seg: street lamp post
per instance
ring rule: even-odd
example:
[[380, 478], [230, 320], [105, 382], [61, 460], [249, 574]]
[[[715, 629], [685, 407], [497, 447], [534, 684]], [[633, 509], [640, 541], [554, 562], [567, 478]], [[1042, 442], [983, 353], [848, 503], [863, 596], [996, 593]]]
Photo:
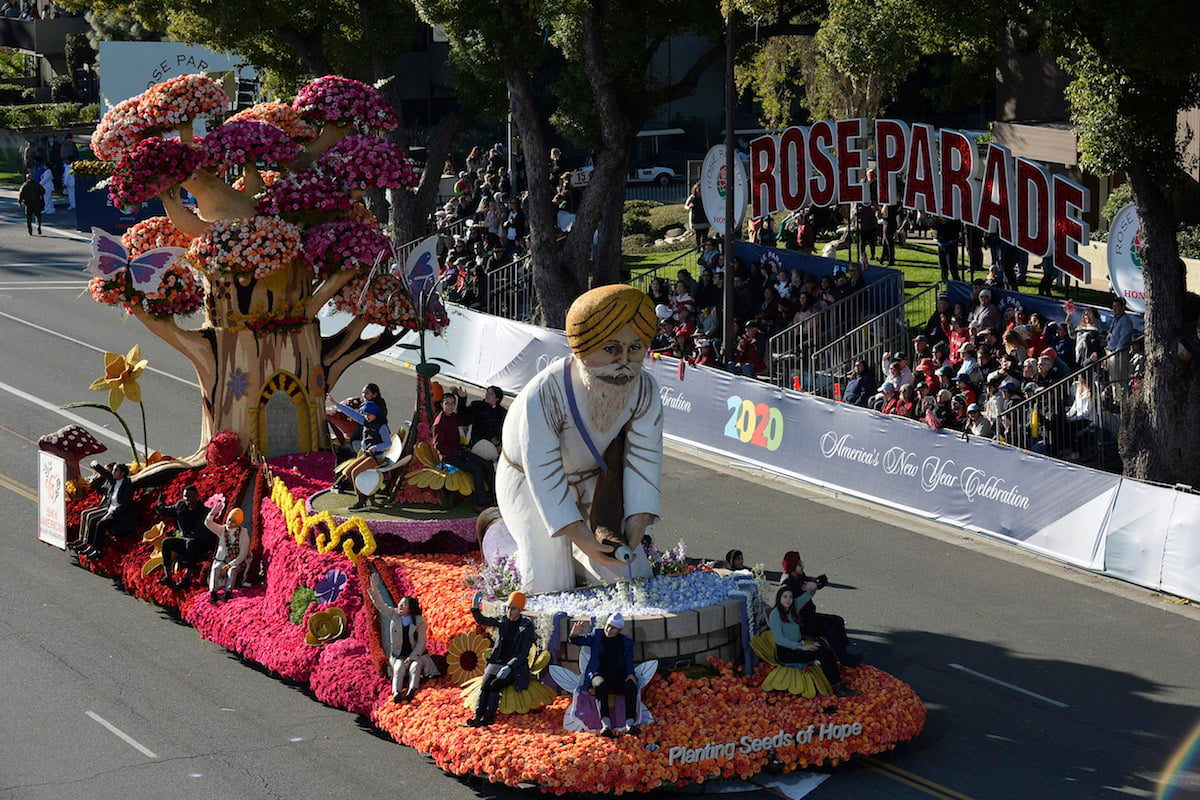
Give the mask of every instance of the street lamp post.
[[734, 243], [736, 238], [735, 189], [735, 110], [736, 96], [734, 76], [734, 38], [733, 11], [731, 7], [726, 18], [725, 111], [725, 158], [726, 191], [725, 196], [724, 271], [722, 326], [722, 358], [727, 363], [733, 359], [734, 339]]

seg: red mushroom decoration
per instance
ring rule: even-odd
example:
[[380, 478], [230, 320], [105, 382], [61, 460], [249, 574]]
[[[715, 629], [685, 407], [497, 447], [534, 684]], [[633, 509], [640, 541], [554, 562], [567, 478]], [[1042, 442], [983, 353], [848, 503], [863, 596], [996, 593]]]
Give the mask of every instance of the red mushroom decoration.
[[85, 458], [106, 451], [106, 447], [84, 428], [78, 425], [69, 425], [38, 439], [38, 449], [63, 458], [66, 463], [66, 471], [65, 478], [68, 482], [80, 476], [80, 462]]

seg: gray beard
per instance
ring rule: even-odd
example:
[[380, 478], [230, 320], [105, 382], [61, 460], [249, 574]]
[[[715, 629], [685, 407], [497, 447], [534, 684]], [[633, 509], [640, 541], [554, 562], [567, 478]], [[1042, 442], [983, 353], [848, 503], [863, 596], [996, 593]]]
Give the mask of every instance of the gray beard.
[[587, 393], [588, 403], [589, 419], [598, 431], [609, 431], [621, 415], [627, 412], [630, 396], [638, 384], [636, 378], [623, 385], [614, 384], [601, 379], [600, 375], [608, 372], [608, 368], [594, 371], [582, 363], [581, 379]]

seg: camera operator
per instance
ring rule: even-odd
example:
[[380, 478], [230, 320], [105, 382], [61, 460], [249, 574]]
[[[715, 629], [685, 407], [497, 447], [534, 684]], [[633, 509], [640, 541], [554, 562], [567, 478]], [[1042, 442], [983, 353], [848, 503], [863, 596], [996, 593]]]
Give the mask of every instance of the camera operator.
[[[806, 636], [823, 638], [837, 656], [839, 662], [848, 667], [858, 666], [864, 660], [860, 652], [852, 654], [847, 651], [848, 641], [843, 618], [837, 615], [817, 613], [812, 594], [829, 584], [825, 574], [810, 578], [804, 572], [802, 561], [797, 551], [788, 551], [783, 557], [782, 564], [783, 572], [779, 588], [789, 588], [795, 597], [802, 631]], [[807, 593], [807, 602], [800, 603]]]

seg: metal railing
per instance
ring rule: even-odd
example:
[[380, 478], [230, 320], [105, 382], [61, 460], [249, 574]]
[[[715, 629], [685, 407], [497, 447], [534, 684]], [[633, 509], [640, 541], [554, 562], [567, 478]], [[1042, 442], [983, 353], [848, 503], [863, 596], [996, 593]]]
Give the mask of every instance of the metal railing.
[[[904, 276], [901, 271], [888, 272], [885, 277], [827, 307], [803, 322], [794, 324], [774, 335], [768, 340], [767, 355], [768, 367], [772, 382], [781, 387], [794, 387], [798, 378], [802, 388], [812, 391], [821, 383], [832, 382], [831, 376], [814, 373], [809, 367], [810, 355], [862, 325], [863, 321], [884, 315], [902, 304]], [[900, 321], [902, 325], [904, 315], [900, 311]]]
[[[692, 256], [694, 260], [698, 255], [695, 249], [690, 248], [680, 252], [675, 256], [665, 262], [646, 269], [630, 273], [627, 283], [648, 292], [650, 282], [662, 270], [674, 264], [687, 256]], [[674, 276], [668, 279], [668, 286], [673, 288], [675, 283]]]
[[1070, 375], [1010, 405], [998, 416], [996, 439], [1002, 443], [1061, 459], [1119, 472], [1121, 467], [1117, 446], [1120, 423], [1120, 408], [1129, 391], [1131, 378], [1128, 373], [1129, 347], [1085, 365]]
[[911, 340], [908, 319], [914, 315], [921, 319], [928, 319], [936, 308], [936, 298], [945, 286], [939, 282], [853, 328], [840, 337], [808, 354], [805, 362], [801, 383], [805, 390], [826, 398], [834, 397], [834, 384], [844, 385], [853, 372], [854, 362], [861, 357], [873, 370], [882, 362], [884, 353], [904, 352]]
[[507, 319], [525, 322], [532, 320], [535, 300], [531, 254], [527, 254], [486, 273], [486, 280], [484, 309], [487, 313]]

